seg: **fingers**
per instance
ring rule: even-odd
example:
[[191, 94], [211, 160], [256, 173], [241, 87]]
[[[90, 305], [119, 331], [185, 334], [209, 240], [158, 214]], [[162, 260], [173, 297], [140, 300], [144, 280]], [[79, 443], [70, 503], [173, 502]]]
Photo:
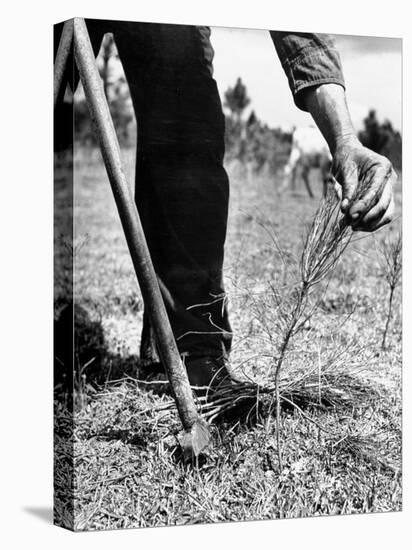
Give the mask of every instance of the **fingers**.
[[[335, 194], [339, 201], [341, 201], [343, 200], [342, 189], [341, 185], [334, 179], [333, 180], [333, 185]], [[342, 204], [341, 207], [342, 209]]]
[[341, 209], [348, 224], [356, 231], [372, 231], [390, 222], [393, 216], [394, 204], [392, 196], [392, 186], [396, 181], [397, 177], [389, 160], [385, 157], [375, 153], [364, 147], [360, 147], [339, 150], [334, 159], [334, 166], [337, 178], [342, 187], [342, 196]]
[[394, 211], [393, 188], [393, 184], [395, 184], [397, 179], [396, 173], [391, 169], [389, 177], [383, 179], [384, 188], [380, 191], [382, 183], [380, 178], [375, 188], [379, 191], [374, 195], [369, 194], [369, 204], [373, 205], [370, 209], [366, 211], [365, 215], [357, 219], [349, 218], [349, 222], [355, 231], [373, 231], [391, 221]]
[[385, 186], [381, 195], [377, 203], [363, 216], [362, 221], [362, 225], [366, 226], [373, 225], [377, 221], [383, 217], [387, 210], [391, 201], [392, 197], [392, 185], [390, 179]]
[[388, 207], [382, 216], [377, 218], [372, 222], [365, 224], [363, 220], [359, 223], [353, 227], [353, 231], [360, 231], [371, 232], [376, 230], [391, 222], [393, 219], [395, 208], [395, 203], [393, 197], [391, 197]]
[[[387, 186], [391, 179], [393, 170], [389, 162], [369, 169], [369, 172], [363, 181], [360, 182], [359, 196], [355, 196], [352, 204], [349, 209], [349, 215], [353, 222], [354, 221], [361, 219], [377, 206], [380, 202], [381, 198], [385, 191]], [[386, 197], [388, 206], [391, 197]]]
[[357, 163], [347, 160], [342, 167], [340, 177], [342, 189], [342, 195], [341, 212], [346, 213], [355, 193], [358, 186], [358, 174]]

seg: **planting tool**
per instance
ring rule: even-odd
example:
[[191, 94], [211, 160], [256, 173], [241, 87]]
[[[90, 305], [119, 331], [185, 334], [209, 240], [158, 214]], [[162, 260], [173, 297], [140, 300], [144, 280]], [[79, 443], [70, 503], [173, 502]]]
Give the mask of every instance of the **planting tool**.
[[59, 44], [54, 65], [54, 108], [63, 95], [66, 83], [66, 76], [67, 64], [72, 47], [73, 37], [73, 20], [65, 22]]
[[[79, 71], [90, 113], [94, 123], [104, 161], [138, 281], [154, 332], [158, 351], [162, 362], [165, 366], [184, 431], [180, 439], [185, 458], [197, 457], [210, 443], [211, 439], [209, 426], [198, 412], [185, 368], [180, 357], [170, 324], [137, 209], [123, 170], [119, 145], [93, 52], [84, 18], [75, 18], [73, 22], [66, 22], [62, 34], [63, 43], [59, 60], [68, 59], [66, 53], [68, 43], [71, 48], [69, 36], [71, 27], [74, 38], [74, 58]], [[62, 82], [64, 72], [59, 65], [55, 74], [55, 85]], [[55, 89], [55, 98], [59, 97], [60, 91]]]

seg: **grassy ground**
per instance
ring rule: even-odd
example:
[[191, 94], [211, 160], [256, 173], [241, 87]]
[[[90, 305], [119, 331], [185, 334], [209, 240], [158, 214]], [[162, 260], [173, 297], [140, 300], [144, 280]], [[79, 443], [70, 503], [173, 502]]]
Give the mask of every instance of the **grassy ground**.
[[[281, 432], [283, 468], [279, 468], [274, 419], [260, 416], [250, 422], [222, 421], [213, 428], [215, 444], [206, 457], [193, 466], [183, 463], [176, 437], [180, 424], [167, 395], [159, 395], [134, 381], [139, 373], [138, 349], [142, 316], [142, 303], [110, 189], [98, 154], [76, 159], [75, 198], [75, 269], [76, 320], [79, 331], [76, 412], [74, 430], [75, 471], [75, 528], [81, 530], [121, 528], [401, 510], [401, 289], [395, 291], [393, 317], [389, 329], [386, 350], [380, 350], [389, 293], [380, 252], [382, 241], [395, 238], [400, 220], [374, 235], [357, 234], [320, 295], [318, 308], [294, 340], [284, 364], [285, 377], [315, 369], [321, 374], [328, 364], [339, 364], [343, 391], [352, 391], [345, 384], [345, 369], [356, 377], [360, 397], [339, 406], [326, 406], [322, 400], [322, 382], [317, 388], [320, 405], [284, 408], [281, 417]], [[270, 301], [271, 285], [284, 289], [285, 298], [296, 277], [296, 267], [306, 223], [310, 222], [319, 200], [309, 200], [303, 189], [277, 197], [275, 181], [267, 177], [245, 178], [244, 171], [233, 165], [228, 167], [231, 178], [231, 201], [225, 272], [234, 337], [233, 364], [243, 375], [265, 383], [272, 378], [278, 322]], [[133, 152], [124, 154], [130, 181], [133, 173]], [[64, 512], [57, 508], [57, 520], [64, 521]], [[266, 329], [273, 332], [272, 340], [263, 337]], [[275, 241], [282, 245], [282, 263]], [[396, 203], [400, 214], [401, 203], [399, 190]]]

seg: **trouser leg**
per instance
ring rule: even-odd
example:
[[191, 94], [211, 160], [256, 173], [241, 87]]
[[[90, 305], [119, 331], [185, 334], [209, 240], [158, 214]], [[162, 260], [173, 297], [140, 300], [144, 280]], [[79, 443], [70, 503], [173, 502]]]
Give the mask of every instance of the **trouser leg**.
[[[217, 87], [212, 75], [213, 51], [210, 46], [209, 29], [189, 26], [133, 23], [118, 23], [114, 30], [115, 40], [131, 91], [137, 118], [138, 130], [138, 146], [136, 172], [136, 201], [167, 310], [180, 352], [194, 356], [209, 355], [218, 357], [230, 353], [231, 336], [223, 285], [223, 262], [229, 197], [228, 178], [223, 166], [224, 144], [224, 119]], [[144, 336], [151, 335], [146, 314]]]

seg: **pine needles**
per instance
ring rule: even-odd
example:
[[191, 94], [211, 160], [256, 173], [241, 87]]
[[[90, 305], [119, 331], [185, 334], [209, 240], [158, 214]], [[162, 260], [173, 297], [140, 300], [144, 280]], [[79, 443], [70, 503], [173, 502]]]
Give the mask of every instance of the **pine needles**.
[[389, 288], [388, 302], [386, 318], [381, 345], [382, 350], [386, 350], [386, 341], [390, 323], [392, 318], [393, 299], [395, 291], [401, 279], [402, 265], [402, 235], [400, 231], [394, 240], [385, 240], [381, 249], [381, 253], [383, 260], [382, 264], [385, 278]]

